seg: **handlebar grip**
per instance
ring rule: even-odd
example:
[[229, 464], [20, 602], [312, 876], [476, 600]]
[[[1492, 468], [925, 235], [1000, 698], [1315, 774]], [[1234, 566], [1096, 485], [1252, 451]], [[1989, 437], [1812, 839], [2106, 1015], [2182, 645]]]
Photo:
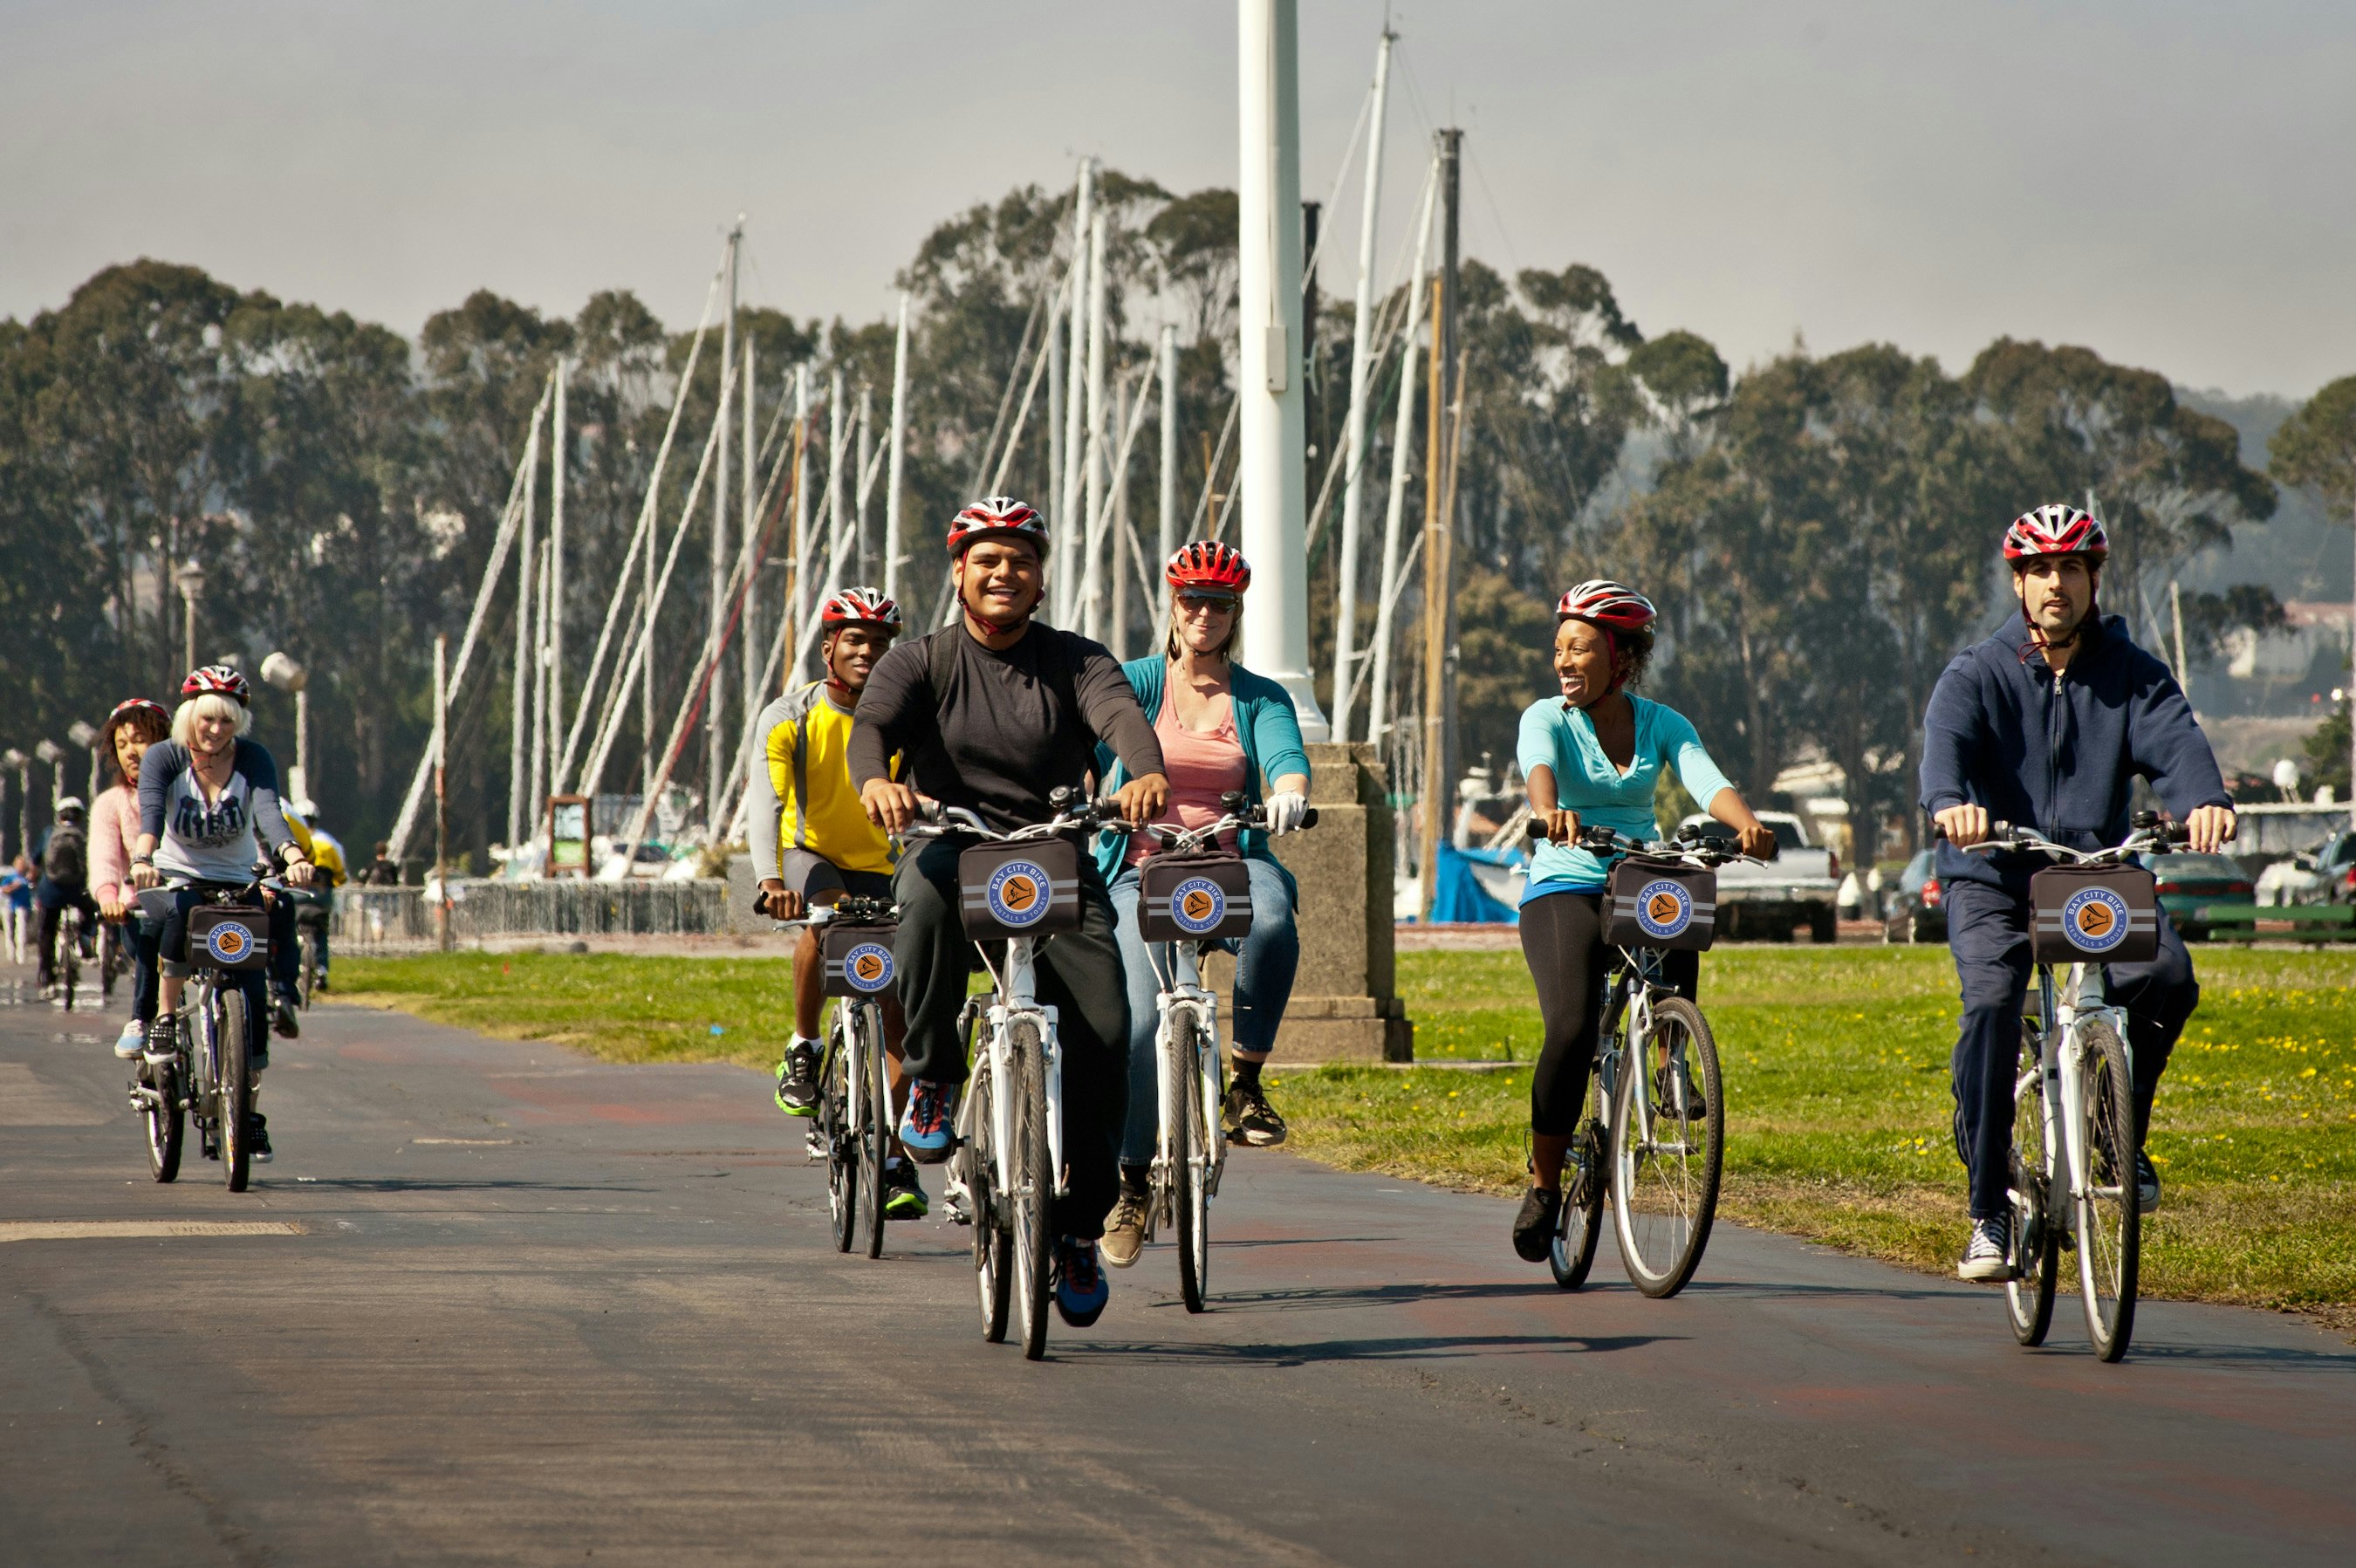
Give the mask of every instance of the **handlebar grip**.
[[1312, 806], [1305, 809], [1301, 825], [1304, 829], [1312, 828], [1318, 825], [1319, 818], [1318, 809]]

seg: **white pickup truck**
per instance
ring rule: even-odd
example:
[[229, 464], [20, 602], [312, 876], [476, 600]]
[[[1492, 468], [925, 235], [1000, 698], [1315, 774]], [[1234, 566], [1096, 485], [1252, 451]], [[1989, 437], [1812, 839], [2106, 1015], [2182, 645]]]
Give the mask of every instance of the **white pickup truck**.
[[[1806, 923], [1813, 941], [1829, 944], [1837, 940], [1839, 867], [1832, 849], [1813, 843], [1804, 822], [1793, 812], [1760, 811], [1758, 817], [1778, 840], [1778, 858], [1766, 864], [1730, 863], [1717, 870], [1718, 933], [1726, 940], [1791, 940], [1796, 926]], [[1679, 829], [1697, 828], [1715, 838], [1732, 843], [1733, 830], [1703, 814], [1684, 818]]]

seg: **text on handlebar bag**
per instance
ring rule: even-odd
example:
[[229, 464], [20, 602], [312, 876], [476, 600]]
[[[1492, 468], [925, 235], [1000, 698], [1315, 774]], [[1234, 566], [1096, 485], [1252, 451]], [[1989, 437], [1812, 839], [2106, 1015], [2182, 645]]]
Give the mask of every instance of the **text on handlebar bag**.
[[1248, 874], [1241, 858], [1226, 856], [1150, 857], [1141, 868], [1139, 914], [1141, 938], [1149, 943], [1241, 939], [1250, 932], [1253, 913]]
[[893, 926], [829, 924], [821, 937], [824, 994], [836, 997], [873, 998], [892, 989], [897, 974], [893, 948], [896, 929]]
[[962, 928], [969, 938], [986, 941], [1078, 930], [1081, 918], [1079, 851], [1068, 838], [1045, 838], [1008, 844], [984, 844], [967, 848], [958, 858]]
[[1609, 875], [1605, 896], [1606, 940], [1619, 947], [1706, 951], [1714, 941], [1716, 876], [1708, 869], [1628, 857], [1614, 865]]
[[2131, 865], [2087, 867], [2054, 866], [2034, 873], [2030, 882], [2032, 957], [2040, 963], [2140, 963], [2157, 957], [2158, 909], [2155, 879], [2150, 872]]
[[232, 907], [201, 907], [189, 911], [187, 931], [191, 961], [229, 971], [260, 970], [267, 965], [270, 950], [267, 918], [262, 911]]

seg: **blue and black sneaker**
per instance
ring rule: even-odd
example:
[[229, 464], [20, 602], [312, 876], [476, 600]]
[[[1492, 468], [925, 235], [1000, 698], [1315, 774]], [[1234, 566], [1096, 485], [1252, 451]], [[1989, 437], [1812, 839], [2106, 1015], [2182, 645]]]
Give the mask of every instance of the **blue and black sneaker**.
[[1053, 1274], [1055, 1305], [1066, 1324], [1078, 1329], [1093, 1326], [1102, 1315], [1109, 1297], [1109, 1283], [1100, 1266], [1097, 1241], [1066, 1236], [1055, 1242]]
[[908, 1103], [897, 1128], [897, 1137], [909, 1158], [918, 1164], [940, 1164], [948, 1158], [954, 1141], [954, 1122], [959, 1086], [916, 1079], [913, 1081]]
[[929, 1214], [929, 1200], [911, 1163], [904, 1159], [894, 1159], [886, 1163], [883, 1181], [885, 1218], [890, 1220], [916, 1220], [924, 1219]]

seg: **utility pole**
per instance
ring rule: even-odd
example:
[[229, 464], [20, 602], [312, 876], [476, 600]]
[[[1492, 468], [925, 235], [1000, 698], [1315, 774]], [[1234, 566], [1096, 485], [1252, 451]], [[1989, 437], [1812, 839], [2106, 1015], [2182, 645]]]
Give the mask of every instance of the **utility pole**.
[[904, 292], [899, 302], [890, 415], [883, 586], [885, 597], [896, 599], [903, 543], [903, 489], [907, 419], [909, 341], [909, 298]]
[[856, 465], [853, 470], [858, 478], [854, 510], [856, 545], [853, 569], [843, 575], [862, 585], [873, 583], [874, 553], [868, 507], [870, 493], [865, 478], [872, 469], [873, 455], [873, 439], [872, 428], [872, 388], [862, 382], [855, 417], [856, 441]]
[[1443, 327], [1448, 281], [1444, 276], [1432, 283], [1433, 323], [1430, 358], [1425, 465], [1425, 499], [1422, 625], [1423, 658], [1423, 745], [1419, 783], [1421, 918], [1428, 922], [1434, 902], [1441, 805], [1440, 781], [1444, 772], [1444, 676], [1449, 575], [1446, 538], [1440, 518], [1440, 493], [1444, 484], [1443, 415]]
[[[809, 527], [808, 447], [810, 406], [809, 367], [805, 363], [797, 367], [795, 382], [796, 417], [794, 468], [794, 515], [791, 559], [793, 637], [798, 639], [810, 615], [811, 583], [808, 556], [810, 537]], [[797, 659], [787, 676], [788, 686], [798, 686], [807, 681], [797, 642]]]
[[715, 838], [723, 824], [712, 821], [725, 764], [726, 666], [718, 654], [726, 621], [724, 597], [730, 561], [734, 554], [729, 521], [731, 456], [729, 418], [736, 371], [735, 333], [739, 289], [739, 258], [744, 219], [741, 212], [729, 236], [726, 266], [726, 295], [716, 418], [719, 424], [715, 456], [708, 628], [707, 638], [715, 653], [709, 674], [704, 714], [706, 738], [705, 798], [707, 839]]
[[[1178, 509], [1180, 447], [1177, 330], [1174, 325], [1162, 326], [1159, 345], [1162, 392], [1161, 467], [1158, 502], [1157, 556], [1151, 564], [1157, 572], [1162, 571], [1181, 542], [1178, 537]], [[1158, 636], [1164, 616], [1149, 611]]]
[[1380, 38], [1368, 136], [1367, 166], [1362, 202], [1358, 278], [1355, 295], [1350, 391], [1347, 415], [1344, 488], [1337, 576], [1337, 610], [1333, 688], [1336, 740], [1349, 741], [1352, 728], [1353, 663], [1355, 658], [1357, 599], [1368, 404], [1372, 389], [1370, 349], [1376, 233], [1388, 75], [1395, 34], [1387, 27]]
[[437, 634], [434, 644], [434, 718], [433, 733], [435, 865], [438, 903], [436, 923], [440, 949], [447, 952], [454, 943], [450, 925], [451, 900], [447, 875], [446, 770], [448, 734], [447, 637]]
[[1103, 541], [1095, 537], [1103, 511], [1109, 458], [1106, 447], [1106, 383], [1108, 289], [1106, 257], [1108, 235], [1107, 216], [1100, 212], [1093, 217], [1089, 233], [1089, 282], [1084, 456], [1084, 475], [1078, 618], [1089, 638], [1103, 640], [1105, 613], [1102, 574]]
[[510, 768], [507, 843], [511, 850], [522, 842], [530, 788], [527, 761], [535, 646], [536, 600], [534, 591], [539, 553], [536, 539], [536, 479], [541, 444], [541, 417], [535, 416], [526, 447], [521, 523], [518, 538], [516, 624], [511, 703]]
[[751, 726], [761, 706], [764, 651], [768, 644], [758, 636], [760, 600], [755, 578], [759, 527], [755, 513], [759, 504], [758, 481], [757, 386], [755, 341], [748, 333], [744, 340], [739, 386], [743, 407], [742, 425], [743, 456], [740, 492], [741, 541], [740, 558], [742, 608], [738, 620], [741, 652], [743, 724], [739, 729]]
[[[1062, 349], [1062, 335], [1066, 329], [1066, 300], [1071, 290], [1061, 290], [1050, 300], [1043, 352], [1046, 357], [1046, 376], [1048, 456], [1044, 499], [1051, 532], [1064, 526], [1060, 510], [1066, 448], [1066, 361]], [[1045, 607], [1049, 620], [1060, 627], [1064, 624], [1061, 610], [1063, 572], [1055, 569], [1055, 556], [1051, 554], [1049, 585]], [[1074, 300], [1069, 318], [1076, 320], [1079, 313]], [[1076, 263], [1074, 281], [1076, 285], [1080, 268]]]
[[[561, 762], [563, 747], [563, 627], [565, 568], [564, 541], [565, 526], [566, 471], [569, 456], [566, 408], [567, 363], [561, 357], [556, 367], [556, 381], [552, 412], [551, 542], [547, 594], [551, 607], [547, 641], [547, 716], [549, 754], [553, 766]], [[551, 793], [563, 792], [563, 780], [551, 777]]]
[[1242, 545], [1255, 570], [1255, 585], [1244, 607], [1245, 639], [1256, 668], [1285, 687], [1299, 714], [1305, 741], [1324, 742], [1330, 730], [1313, 693], [1307, 656], [1307, 608], [1305, 427], [1301, 371], [1302, 263], [1301, 247], [1297, 0], [1239, 0], [1238, 300], [1240, 338], [1238, 489], [1243, 501]]
[[[1130, 595], [1128, 587], [1132, 576], [1124, 555], [1131, 539], [1129, 503], [1129, 466], [1123, 461], [1110, 476], [1112, 516], [1105, 545], [1105, 566], [1110, 575], [1110, 607], [1105, 641], [1117, 660], [1126, 660]], [[1130, 390], [1125, 381], [1115, 385], [1112, 428], [1125, 435], [1129, 428]], [[1135, 393], [1141, 400], [1146, 393], [1144, 380], [1141, 377]]]
[[[1065, 381], [1065, 433], [1060, 487], [1049, 524], [1067, 553], [1076, 551], [1085, 530], [1082, 465], [1087, 452], [1082, 423], [1088, 336], [1084, 327], [1085, 306], [1090, 285], [1090, 245], [1094, 219], [1095, 163], [1092, 157], [1082, 159], [1073, 231], [1074, 272], [1068, 368]], [[1055, 625], [1067, 628], [1076, 627], [1080, 574], [1070, 565], [1053, 575]]]

